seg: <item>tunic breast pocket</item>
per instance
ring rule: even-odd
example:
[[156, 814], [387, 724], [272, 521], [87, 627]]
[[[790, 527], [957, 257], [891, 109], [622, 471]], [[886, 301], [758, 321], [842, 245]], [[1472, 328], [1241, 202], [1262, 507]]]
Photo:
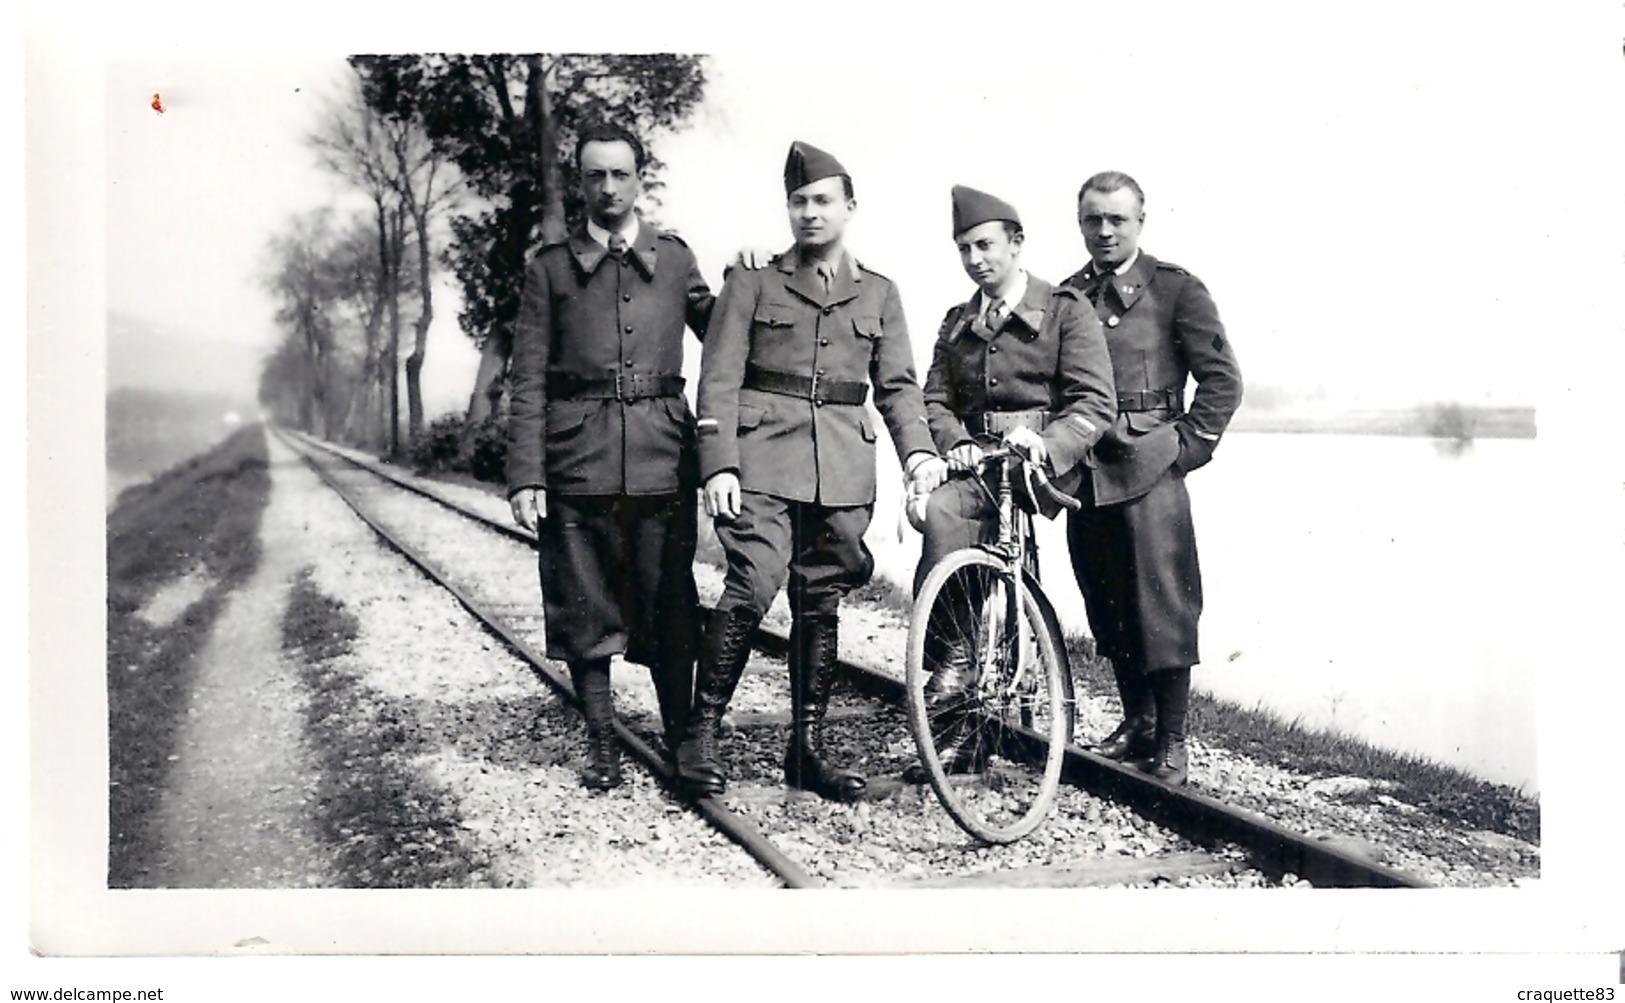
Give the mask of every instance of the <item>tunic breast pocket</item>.
[[860, 315], [853, 318], [853, 325], [854, 333], [858, 338], [863, 339], [870, 343], [876, 342], [882, 337], [883, 329], [880, 316]]
[[773, 304], [762, 304], [757, 308], [752, 321], [752, 334], [771, 338], [782, 337], [793, 332], [796, 321], [795, 314], [791, 308], [785, 305]]

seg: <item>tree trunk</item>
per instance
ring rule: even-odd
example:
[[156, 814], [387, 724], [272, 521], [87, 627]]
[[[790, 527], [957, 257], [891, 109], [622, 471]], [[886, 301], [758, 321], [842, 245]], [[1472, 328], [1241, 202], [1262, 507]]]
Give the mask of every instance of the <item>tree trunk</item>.
[[542, 212], [541, 229], [544, 243], [563, 240], [567, 235], [563, 196], [558, 166], [558, 146], [557, 123], [552, 110], [552, 97], [540, 56], [531, 56], [526, 59], [529, 72], [527, 79], [527, 112], [532, 113], [532, 125], [537, 140], [538, 174], [542, 182]]
[[[544, 243], [563, 240], [567, 235], [564, 208], [557, 161], [557, 132], [542, 56], [527, 56], [526, 104], [522, 115], [536, 147], [535, 175], [540, 180], [541, 232]], [[512, 346], [512, 326], [517, 317], [505, 319], [505, 330], [493, 331], [486, 337], [464, 427], [461, 446], [465, 457], [471, 448], [474, 431], [491, 416], [500, 393], [495, 382], [503, 375]], [[508, 265], [514, 274], [522, 276], [528, 263], [530, 230], [535, 217], [535, 203], [528, 201], [516, 185], [510, 199], [512, 226], [508, 234], [507, 250], [511, 257]]]
[[421, 309], [415, 324], [413, 351], [406, 361], [406, 369], [410, 439], [415, 446], [423, 433], [424, 418], [420, 379], [421, 371], [425, 361], [427, 334], [433, 318], [432, 286], [430, 273], [428, 212], [426, 207], [420, 202], [413, 214], [418, 240], [419, 283], [420, 287]]
[[385, 363], [388, 373], [389, 439], [387, 456], [396, 460], [401, 454], [399, 391], [400, 377], [399, 351], [401, 328], [400, 303], [400, 275], [402, 259], [404, 255], [404, 212], [397, 206], [390, 221], [390, 255], [388, 285], [387, 314], [389, 332], [387, 340]]

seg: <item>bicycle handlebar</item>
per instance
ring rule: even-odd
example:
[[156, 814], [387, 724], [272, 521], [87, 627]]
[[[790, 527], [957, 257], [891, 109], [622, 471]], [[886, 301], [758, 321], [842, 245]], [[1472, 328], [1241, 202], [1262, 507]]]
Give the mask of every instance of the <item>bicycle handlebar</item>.
[[[1055, 488], [1043, 470], [1042, 465], [1031, 462], [1024, 452], [1007, 443], [983, 448], [983, 462], [998, 460], [1013, 459], [1028, 471], [1035, 500], [1050, 503], [1070, 511], [1078, 511], [1082, 506], [1077, 499]], [[951, 467], [969, 471], [980, 476], [979, 472], [966, 465], [949, 463]]]

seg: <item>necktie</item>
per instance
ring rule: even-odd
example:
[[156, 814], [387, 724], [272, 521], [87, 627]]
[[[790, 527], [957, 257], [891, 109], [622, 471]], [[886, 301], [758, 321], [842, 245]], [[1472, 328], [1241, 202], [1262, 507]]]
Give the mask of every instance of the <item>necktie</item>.
[[975, 323], [979, 333], [985, 338], [990, 339], [999, 331], [1009, 312], [1008, 308], [1001, 298], [990, 305], [983, 316], [979, 317]]
[[1111, 273], [1107, 272], [1096, 275], [1096, 284], [1094, 292], [1091, 298], [1092, 303], [1098, 307], [1102, 304], [1108, 290], [1111, 286]]
[[617, 232], [610, 235], [608, 243], [608, 250], [610, 255], [614, 257], [617, 261], [623, 260], [625, 252], [627, 249], [627, 243], [624, 237], [621, 233]]
[[824, 292], [828, 294], [832, 288], [834, 267], [830, 264], [826, 262], [821, 262], [815, 267], [822, 284]]

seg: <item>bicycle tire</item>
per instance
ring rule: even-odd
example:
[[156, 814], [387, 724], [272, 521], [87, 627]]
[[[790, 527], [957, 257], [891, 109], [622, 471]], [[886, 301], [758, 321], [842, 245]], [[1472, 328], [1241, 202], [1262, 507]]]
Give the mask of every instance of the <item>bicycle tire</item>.
[[[1020, 632], [1004, 630], [1017, 577], [1004, 560], [982, 548], [967, 548], [949, 555], [926, 577], [911, 617], [906, 664], [906, 691], [911, 731], [933, 790], [949, 814], [968, 834], [992, 844], [1009, 843], [1028, 835], [1044, 822], [1056, 801], [1064, 756], [1072, 731], [1069, 669], [1063, 640], [1042, 591], [1030, 575], [1022, 575]], [[933, 708], [927, 704], [927, 684], [943, 659], [932, 648], [955, 642], [967, 644], [978, 667], [975, 688], [959, 701]], [[971, 742], [987, 759], [969, 772], [949, 771], [956, 750]], [[1028, 694], [1000, 693], [1023, 660], [1019, 652], [1028, 645]], [[961, 635], [944, 642], [945, 632]]]

